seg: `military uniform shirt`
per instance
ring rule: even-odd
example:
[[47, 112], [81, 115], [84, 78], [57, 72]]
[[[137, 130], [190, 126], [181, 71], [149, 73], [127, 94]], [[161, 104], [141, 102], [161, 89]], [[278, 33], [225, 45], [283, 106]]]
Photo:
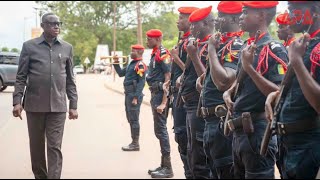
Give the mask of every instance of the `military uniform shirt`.
[[124, 87], [131, 85], [133, 85], [133, 81], [136, 80], [137, 84], [136, 91], [134, 94], [134, 97], [139, 97], [142, 93], [143, 88], [145, 83], [145, 71], [142, 76], [139, 75], [135, 69], [135, 68], [137, 65], [138, 64], [139, 69], [143, 69], [145, 68], [143, 64], [142, 60], [132, 60], [126, 68], [122, 69], [120, 68], [119, 64], [114, 64], [115, 69], [119, 76], [121, 77], [125, 76], [125, 78], [123, 82]]
[[[182, 62], [185, 64], [187, 57], [186, 46], [188, 43], [188, 39], [191, 35], [187, 36], [189, 37], [184, 38], [180, 44], [179, 45], [179, 55], [178, 55]], [[176, 80], [177, 80], [180, 75], [181, 77], [181, 75], [183, 71], [176, 63], [172, 63], [173, 68], [172, 81], [171, 85], [174, 86], [176, 85]]]
[[[196, 87], [196, 81], [198, 77], [198, 76], [194, 67], [193, 63], [191, 61], [189, 68], [185, 70], [185, 75], [186, 75], [184, 83], [185, 86], [181, 94], [182, 96], [186, 95], [192, 92], [197, 92]], [[206, 62], [206, 58], [208, 53], [207, 52], [207, 47], [201, 56], [200, 59], [201, 63], [205, 66]], [[201, 45], [200, 45], [198, 49], [201, 50], [205, 44]]]
[[[167, 59], [157, 61], [155, 58], [157, 53], [155, 51], [155, 53], [151, 55], [151, 58], [149, 66], [149, 72], [147, 78], [146, 76], [146, 80], [149, 86], [150, 86], [155, 82], [164, 82], [165, 80], [165, 73], [170, 73], [170, 69], [171, 65], [170, 61], [170, 57], [166, 58]], [[166, 54], [166, 49], [163, 47], [161, 45], [157, 51], [161, 50], [160, 51], [160, 56], [162, 56]]]
[[[300, 120], [308, 119], [313, 120], [317, 117], [317, 113], [314, 109], [309, 103], [304, 96], [301, 88], [297, 78], [295, 75], [292, 80], [292, 84], [289, 90], [288, 91], [280, 116], [281, 121], [284, 122], [294, 122]], [[310, 41], [309, 45], [306, 50], [305, 54], [303, 58], [303, 61], [307, 69], [310, 71], [311, 64], [310, 57], [312, 51], [317, 45], [320, 46], [320, 35], [317, 36], [319, 37], [316, 37]], [[320, 85], [320, 67], [318, 66], [316, 68], [315, 75], [315, 79]], [[320, 101], [320, 96], [319, 99]]]
[[[265, 107], [266, 95], [262, 94], [248, 74], [245, 78], [243, 84], [238, 93], [239, 94], [236, 98], [234, 106], [235, 112], [265, 112]], [[270, 50], [278, 57], [287, 64], [288, 60], [287, 52], [284, 46], [280, 42], [274, 41], [268, 32], [257, 42], [257, 47], [256, 52], [254, 55], [254, 59], [253, 66], [255, 70], [257, 68], [259, 55], [264, 45], [269, 44]], [[276, 84], [280, 84], [284, 76], [284, 73], [282, 65], [269, 55], [268, 60], [269, 65], [268, 70], [263, 76], [270, 81]], [[241, 65], [239, 62], [238, 67], [237, 73], [239, 72]], [[241, 61], [241, 51], [238, 58], [240, 63]], [[242, 49], [247, 45], [246, 41]]]
[[[205, 77], [202, 93], [202, 106], [205, 107], [210, 107], [221, 104], [224, 104], [223, 95], [224, 92], [218, 90], [211, 77], [210, 72], [209, 62], [207, 60], [208, 71], [207, 69], [206, 75], [206, 79]], [[227, 67], [236, 70], [239, 56], [239, 51], [243, 44], [242, 40], [238, 37], [234, 40], [234, 41], [231, 46], [231, 53], [227, 50], [225, 50], [224, 54], [223, 63], [223, 67]], [[221, 45], [219, 49], [217, 49], [217, 53], [219, 62], [221, 63], [221, 57], [223, 49], [227, 43], [231, 40], [231, 37], [228, 41]], [[233, 56], [230, 54], [233, 53]]]

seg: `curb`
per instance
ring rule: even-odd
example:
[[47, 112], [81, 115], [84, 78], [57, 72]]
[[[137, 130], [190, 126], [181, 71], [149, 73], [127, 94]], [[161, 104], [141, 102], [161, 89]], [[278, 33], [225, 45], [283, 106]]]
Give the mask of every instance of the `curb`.
[[[118, 90], [110, 86], [105, 83], [104, 82], [104, 87], [107, 89], [122, 95], [125, 95], [123, 91]], [[142, 104], [149, 106], [151, 106], [150, 103], [151, 102], [146, 101], [148, 100], [143, 99]]]

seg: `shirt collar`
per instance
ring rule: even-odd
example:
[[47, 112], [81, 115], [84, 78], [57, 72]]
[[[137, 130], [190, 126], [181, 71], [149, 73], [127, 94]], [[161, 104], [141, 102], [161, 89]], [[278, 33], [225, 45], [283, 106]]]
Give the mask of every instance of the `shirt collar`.
[[[39, 38], [35, 39], [38, 44], [40, 44], [47, 41], [46, 40], [44, 37], [44, 33], [42, 33], [42, 34]], [[58, 37], [54, 39], [54, 44], [57, 43], [61, 43], [61, 41]]]

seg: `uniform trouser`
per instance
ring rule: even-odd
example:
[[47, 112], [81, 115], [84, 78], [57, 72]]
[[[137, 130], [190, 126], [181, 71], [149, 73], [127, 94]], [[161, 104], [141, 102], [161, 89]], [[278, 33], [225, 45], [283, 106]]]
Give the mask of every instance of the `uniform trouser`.
[[210, 167], [207, 161], [207, 158], [204, 151], [203, 144], [203, 135], [205, 123], [203, 119], [196, 116], [197, 107], [196, 103], [192, 105], [185, 104], [185, 106], [187, 113], [187, 124], [188, 146], [188, 152], [189, 166], [194, 179], [208, 179], [214, 176], [214, 178], [216, 173], [211, 173]]
[[204, 119], [206, 120], [205, 124], [204, 135], [204, 147], [207, 158], [210, 165], [210, 168], [212, 172], [216, 172], [219, 179], [232, 179], [233, 177], [233, 169], [232, 146], [232, 137], [230, 136], [226, 137], [223, 133], [223, 123], [218, 117], [214, 116]]
[[297, 134], [296, 137], [290, 138], [285, 136], [285, 137], [280, 136], [280, 147], [282, 158], [282, 165], [281, 169], [282, 171], [282, 175], [284, 179], [315, 179], [319, 168], [320, 168], [320, 139], [315, 138], [313, 137], [320, 136], [312, 133], [307, 134], [306, 132], [305, 135]]
[[[56, 113], [50, 112], [42, 113], [26, 112], [28, 128], [30, 149], [31, 160], [32, 166], [32, 170], [36, 179], [59, 179], [61, 175], [63, 157], [62, 156], [61, 147], [63, 135], [66, 116], [66, 112], [60, 113]], [[47, 140], [47, 153], [48, 169], [47, 171], [45, 152], [45, 137]]]
[[268, 148], [267, 155], [265, 156], [260, 155], [260, 148], [265, 129], [268, 121], [264, 119], [256, 120], [253, 119], [254, 133], [248, 134], [244, 133], [242, 127], [236, 129], [233, 133], [233, 143], [232, 143], [234, 163], [234, 168], [235, 178], [239, 179], [245, 179], [243, 178], [250, 179], [274, 179], [274, 171], [276, 159], [277, 145], [276, 137], [274, 135], [271, 139]]
[[174, 106], [176, 102], [177, 93], [174, 93], [173, 96], [174, 96], [173, 103], [172, 112], [174, 121], [174, 125], [175, 141], [177, 142], [178, 146], [178, 150], [180, 154], [180, 156], [184, 166], [184, 173], [186, 178], [188, 179], [192, 178], [191, 172], [189, 167], [187, 155], [187, 146], [188, 142], [186, 126], [186, 112], [184, 108], [179, 108]]
[[132, 102], [134, 95], [133, 93], [129, 93], [125, 94], [125, 105], [126, 115], [129, 125], [130, 123], [131, 135], [132, 139], [137, 138], [138, 138], [140, 134], [140, 130], [139, 117], [141, 104], [143, 99], [143, 95], [139, 96], [138, 99], [138, 103], [137, 105], [133, 105]]
[[163, 91], [159, 91], [156, 93], [151, 93], [151, 98], [150, 102], [152, 110], [154, 123], [154, 132], [160, 143], [161, 152], [162, 156], [169, 156], [170, 154], [170, 149], [169, 136], [167, 130], [167, 125], [166, 127], [167, 122], [167, 118], [166, 118], [164, 113], [160, 114], [158, 113], [156, 108], [161, 104], [163, 95]]

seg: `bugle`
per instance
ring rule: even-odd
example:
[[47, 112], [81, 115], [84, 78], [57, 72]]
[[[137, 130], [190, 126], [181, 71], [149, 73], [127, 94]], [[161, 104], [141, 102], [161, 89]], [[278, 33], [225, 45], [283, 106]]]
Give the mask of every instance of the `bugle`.
[[[113, 56], [102, 56], [101, 55], [100, 60], [104, 60], [105, 61], [107, 60], [110, 61], [105, 63], [109, 64], [126, 64], [128, 60], [128, 56], [120, 56], [117, 55]], [[122, 58], [123, 60], [123, 62], [119, 62], [118, 60], [119, 59]], [[116, 60], [117, 58], [117, 61], [114, 60]]]

